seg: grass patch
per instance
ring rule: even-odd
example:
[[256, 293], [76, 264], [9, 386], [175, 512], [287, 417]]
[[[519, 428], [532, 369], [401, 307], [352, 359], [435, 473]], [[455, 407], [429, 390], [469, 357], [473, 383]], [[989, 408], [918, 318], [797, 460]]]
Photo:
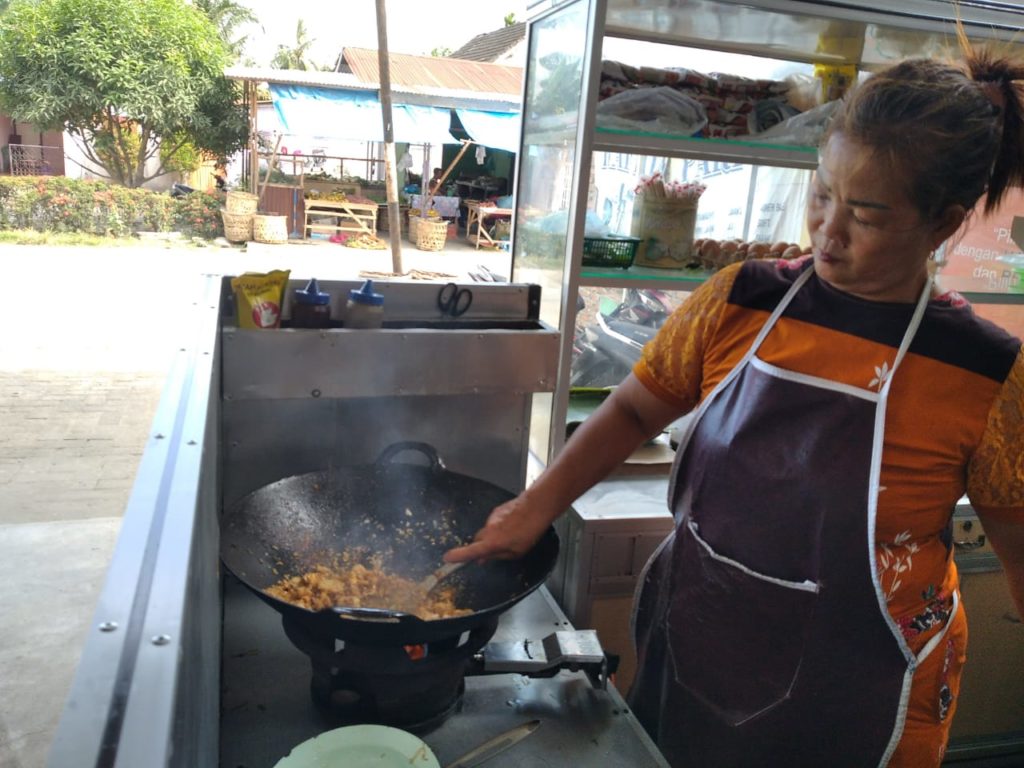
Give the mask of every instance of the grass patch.
[[0, 245], [25, 245], [114, 247], [147, 245], [154, 246], [161, 245], [179, 247], [193, 245], [191, 241], [185, 238], [171, 241], [149, 241], [134, 237], [115, 237], [76, 232], [41, 232], [33, 230], [0, 230]]

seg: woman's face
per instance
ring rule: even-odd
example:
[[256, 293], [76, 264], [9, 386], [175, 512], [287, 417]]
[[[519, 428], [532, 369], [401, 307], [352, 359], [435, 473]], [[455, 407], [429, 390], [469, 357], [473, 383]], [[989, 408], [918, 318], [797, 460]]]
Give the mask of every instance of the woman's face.
[[813, 182], [807, 216], [808, 228], [811, 238], [817, 275], [842, 291], [870, 300], [911, 302], [917, 299], [926, 278], [928, 255], [948, 236], [937, 222], [926, 222], [908, 197], [904, 180], [868, 147], [837, 133], [830, 138], [821, 153], [819, 166]]

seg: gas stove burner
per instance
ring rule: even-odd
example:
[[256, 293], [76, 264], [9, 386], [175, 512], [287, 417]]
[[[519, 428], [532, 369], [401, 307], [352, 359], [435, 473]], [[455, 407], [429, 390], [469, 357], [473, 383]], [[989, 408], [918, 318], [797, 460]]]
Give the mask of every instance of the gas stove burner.
[[315, 633], [285, 615], [283, 621], [285, 631], [292, 643], [310, 658], [312, 667], [311, 694], [318, 707], [344, 724], [372, 723], [397, 727], [416, 733], [431, 731], [459, 708], [464, 690], [464, 679], [469, 661], [493, 636], [498, 625], [497, 617], [459, 636], [422, 645], [398, 646], [366, 646]]

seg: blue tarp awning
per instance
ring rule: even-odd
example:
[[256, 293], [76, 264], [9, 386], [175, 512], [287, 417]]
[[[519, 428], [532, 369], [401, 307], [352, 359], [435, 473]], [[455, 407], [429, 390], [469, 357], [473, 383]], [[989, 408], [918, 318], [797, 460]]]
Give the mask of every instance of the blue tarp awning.
[[[326, 137], [359, 141], [384, 141], [378, 92], [298, 85], [270, 84], [271, 96], [277, 116], [284, 132], [293, 135]], [[451, 110], [446, 107], [394, 104], [392, 110], [395, 142], [418, 144], [459, 144], [450, 132]], [[456, 113], [466, 132], [474, 142], [490, 147], [514, 152], [518, 151], [520, 135], [519, 114], [456, 108]]]
[[457, 108], [455, 111], [467, 134], [476, 142], [492, 148], [505, 150], [514, 153], [518, 151], [520, 136], [520, 115], [516, 113], [504, 113]]
[[[271, 84], [270, 89], [275, 110], [284, 132], [294, 135], [318, 136], [361, 141], [384, 141], [380, 102], [376, 91], [356, 91], [295, 85]], [[450, 110], [446, 108], [394, 104], [392, 110], [395, 142], [423, 144], [456, 144], [460, 142], [449, 133]]]

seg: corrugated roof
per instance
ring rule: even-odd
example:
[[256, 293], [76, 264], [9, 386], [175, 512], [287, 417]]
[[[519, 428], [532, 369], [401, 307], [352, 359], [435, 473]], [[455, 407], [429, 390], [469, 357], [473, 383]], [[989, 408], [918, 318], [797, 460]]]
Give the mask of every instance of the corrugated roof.
[[487, 62], [494, 62], [500, 57], [524, 39], [526, 27], [525, 22], [518, 22], [509, 26], [487, 33], [479, 34], [449, 56], [449, 58]]
[[365, 83], [352, 74], [327, 71], [279, 69], [266, 67], [231, 66], [225, 69], [224, 74], [228, 79], [253, 81], [282, 84], [365, 90], [378, 90], [378, 85], [374, 83]]
[[[417, 104], [428, 106], [440, 106], [518, 112], [520, 108], [520, 90], [513, 94], [459, 89], [396, 84], [393, 79], [393, 96], [398, 103]], [[225, 69], [225, 76], [230, 79], [291, 85], [300, 85], [366, 91], [379, 91], [379, 83], [362, 81], [355, 74], [320, 71], [292, 70], [259, 67], [233, 66]]]
[[[519, 99], [522, 86], [523, 68], [497, 64], [440, 57], [430, 57], [391, 53], [389, 57], [391, 82], [394, 89], [407, 86], [452, 89], [462, 91], [501, 94]], [[377, 50], [347, 47], [343, 51], [344, 60], [354, 75], [362, 82], [379, 82]]]

